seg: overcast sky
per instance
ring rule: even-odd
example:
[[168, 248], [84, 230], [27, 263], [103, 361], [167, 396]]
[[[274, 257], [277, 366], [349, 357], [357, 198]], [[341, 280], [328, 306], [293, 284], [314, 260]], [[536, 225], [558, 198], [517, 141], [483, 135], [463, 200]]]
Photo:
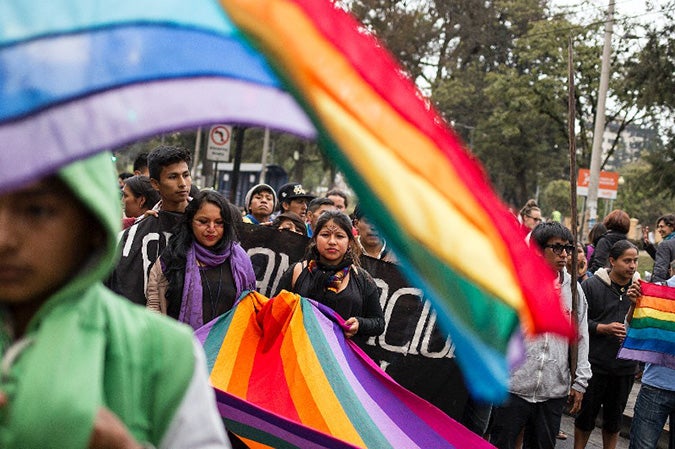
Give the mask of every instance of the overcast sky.
[[[637, 22], [644, 23], [648, 23], [659, 22], [664, 20], [663, 14], [659, 11], [660, 7], [665, 5], [667, 0], [615, 0], [615, 13], [616, 17], [626, 17]], [[598, 15], [606, 13], [610, 0], [550, 0], [555, 9], [562, 9], [577, 13], [581, 18], [592, 19]]]

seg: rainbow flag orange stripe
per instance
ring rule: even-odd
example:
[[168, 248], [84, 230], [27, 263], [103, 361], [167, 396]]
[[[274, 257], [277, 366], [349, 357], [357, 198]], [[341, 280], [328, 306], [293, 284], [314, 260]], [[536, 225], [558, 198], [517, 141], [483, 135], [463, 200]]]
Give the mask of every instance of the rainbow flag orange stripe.
[[405, 271], [435, 303], [456, 344], [459, 364], [471, 363], [475, 372], [492, 374], [488, 383], [465, 370], [473, 389], [494, 400], [502, 399], [508, 374], [503, 356], [519, 319], [527, 332], [551, 331], [571, 336], [572, 330], [561, 311], [559, 299], [552, 288], [554, 277], [542, 259], [528, 249], [515, 221], [493, 193], [480, 167], [465, 151], [456, 137], [443, 126], [443, 120], [431, 110], [412, 83], [401, 74], [401, 69], [385, 51], [359, 29], [357, 23], [348, 15], [327, 2], [310, 0], [221, 0], [233, 21], [268, 58], [313, 119], [323, 144], [339, 163], [373, 220], [385, 233], [406, 267]]
[[[351, 340], [345, 339], [342, 326], [343, 320], [331, 309], [294, 294], [284, 291], [271, 300], [253, 291], [245, 295], [231, 312], [199, 329], [196, 334], [204, 346], [210, 371], [210, 381], [219, 394], [219, 407], [229, 429], [253, 445], [270, 443], [284, 427], [299, 439], [305, 427], [339, 441], [351, 447], [406, 448], [485, 448], [493, 447], [428, 403], [397, 384], [374, 364]], [[259, 427], [263, 416], [272, 419], [274, 425]], [[243, 345], [232, 344], [232, 337]], [[275, 428], [280, 419], [282, 424]]]
[[642, 296], [637, 301], [630, 326], [618, 356], [622, 358], [657, 364], [675, 369], [675, 288], [641, 281]]
[[[403, 72], [395, 60], [346, 13], [327, 0], [170, 0], [118, 0], [112, 8], [92, 8], [88, 0], [52, 0], [38, 9], [25, 2], [7, 2], [0, 17], [0, 71], [7, 76], [0, 77], [0, 141], [13, 150], [0, 152], [0, 192], [50, 173], [70, 161], [167, 131], [223, 122], [265, 126], [317, 139], [346, 176], [368, 214], [394, 248], [410, 281], [424, 290], [453, 341], [458, 361], [474, 394], [496, 403], [505, 398], [508, 376], [507, 347], [523, 331], [527, 333], [554, 332], [571, 337], [574, 332], [563, 313], [553, 286], [554, 277], [540, 256], [526, 246], [513, 218], [492, 191], [481, 168]], [[77, 56], [70, 58], [52, 58], [56, 54]]]

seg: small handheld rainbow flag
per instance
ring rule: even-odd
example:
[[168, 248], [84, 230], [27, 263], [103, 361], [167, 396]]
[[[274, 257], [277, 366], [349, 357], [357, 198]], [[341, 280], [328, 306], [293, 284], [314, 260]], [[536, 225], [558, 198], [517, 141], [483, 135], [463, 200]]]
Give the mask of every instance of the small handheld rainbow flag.
[[675, 369], [675, 288], [640, 281], [643, 295], [637, 301], [632, 320], [625, 339], [618, 355], [619, 358], [629, 359], [661, 365]]
[[[234, 309], [195, 332], [205, 348], [211, 383], [217, 391], [220, 411], [228, 427], [252, 447], [263, 447], [288, 438], [303, 448], [301, 428], [314, 429], [313, 442], [322, 434], [332, 437], [325, 447], [420, 448], [491, 448], [491, 445], [456, 422], [427, 402], [400, 386], [375, 365], [354, 342], [344, 337], [341, 318], [331, 309], [295, 294], [283, 291], [271, 300], [256, 292], [245, 294]], [[273, 424], [260, 426], [264, 420]]]

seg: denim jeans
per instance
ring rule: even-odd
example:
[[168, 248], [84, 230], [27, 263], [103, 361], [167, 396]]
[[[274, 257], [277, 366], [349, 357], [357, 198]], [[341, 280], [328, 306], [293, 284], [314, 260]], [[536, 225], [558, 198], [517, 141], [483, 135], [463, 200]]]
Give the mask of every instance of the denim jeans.
[[634, 415], [630, 432], [630, 442], [629, 449], [655, 449], [664, 427], [666, 420], [670, 416], [670, 423], [671, 427], [669, 445], [669, 449], [675, 449], [675, 434], [672, 427], [675, 423], [674, 419], [675, 415], [675, 391], [670, 391], [643, 384], [638, 395], [634, 409]]

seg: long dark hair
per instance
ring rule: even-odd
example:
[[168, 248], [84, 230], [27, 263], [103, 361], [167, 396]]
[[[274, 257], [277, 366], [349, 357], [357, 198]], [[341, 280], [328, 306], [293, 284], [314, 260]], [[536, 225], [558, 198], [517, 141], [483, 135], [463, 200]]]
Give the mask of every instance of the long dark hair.
[[187, 252], [195, 240], [192, 225], [194, 217], [199, 209], [206, 203], [210, 203], [218, 207], [224, 224], [223, 237], [210, 250], [215, 253], [221, 252], [233, 242], [237, 241], [236, 223], [241, 220], [239, 214], [235, 214], [233, 208], [227, 199], [217, 191], [206, 190], [198, 193], [188, 205], [185, 210], [183, 218], [175, 227], [167, 245], [160, 257], [164, 274], [168, 281], [168, 285], [166, 293], [168, 315], [177, 318], [179, 314], [183, 290]]
[[608, 259], [610, 258], [616, 260], [623, 255], [623, 253], [630, 249], [635, 249], [639, 254], [639, 250], [636, 245], [627, 240], [619, 240], [610, 248], [609, 253]]
[[319, 259], [319, 254], [316, 245], [316, 240], [323, 227], [331, 220], [345, 232], [349, 239], [349, 248], [345, 257], [351, 257], [351, 262], [353, 265], [360, 266], [360, 259], [361, 251], [352, 232], [352, 225], [350, 217], [338, 210], [328, 210], [321, 214], [317, 222], [313, 235], [307, 248], [306, 255], [307, 259]]
[[161, 200], [160, 196], [158, 191], [153, 188], [149, 177], [140, 175], [135, 175], [124, 180], [125, 185], [127, 185], [136, 198], [140, 196], [146, 199], [142, 207], [147, 210], [151, 208]]

